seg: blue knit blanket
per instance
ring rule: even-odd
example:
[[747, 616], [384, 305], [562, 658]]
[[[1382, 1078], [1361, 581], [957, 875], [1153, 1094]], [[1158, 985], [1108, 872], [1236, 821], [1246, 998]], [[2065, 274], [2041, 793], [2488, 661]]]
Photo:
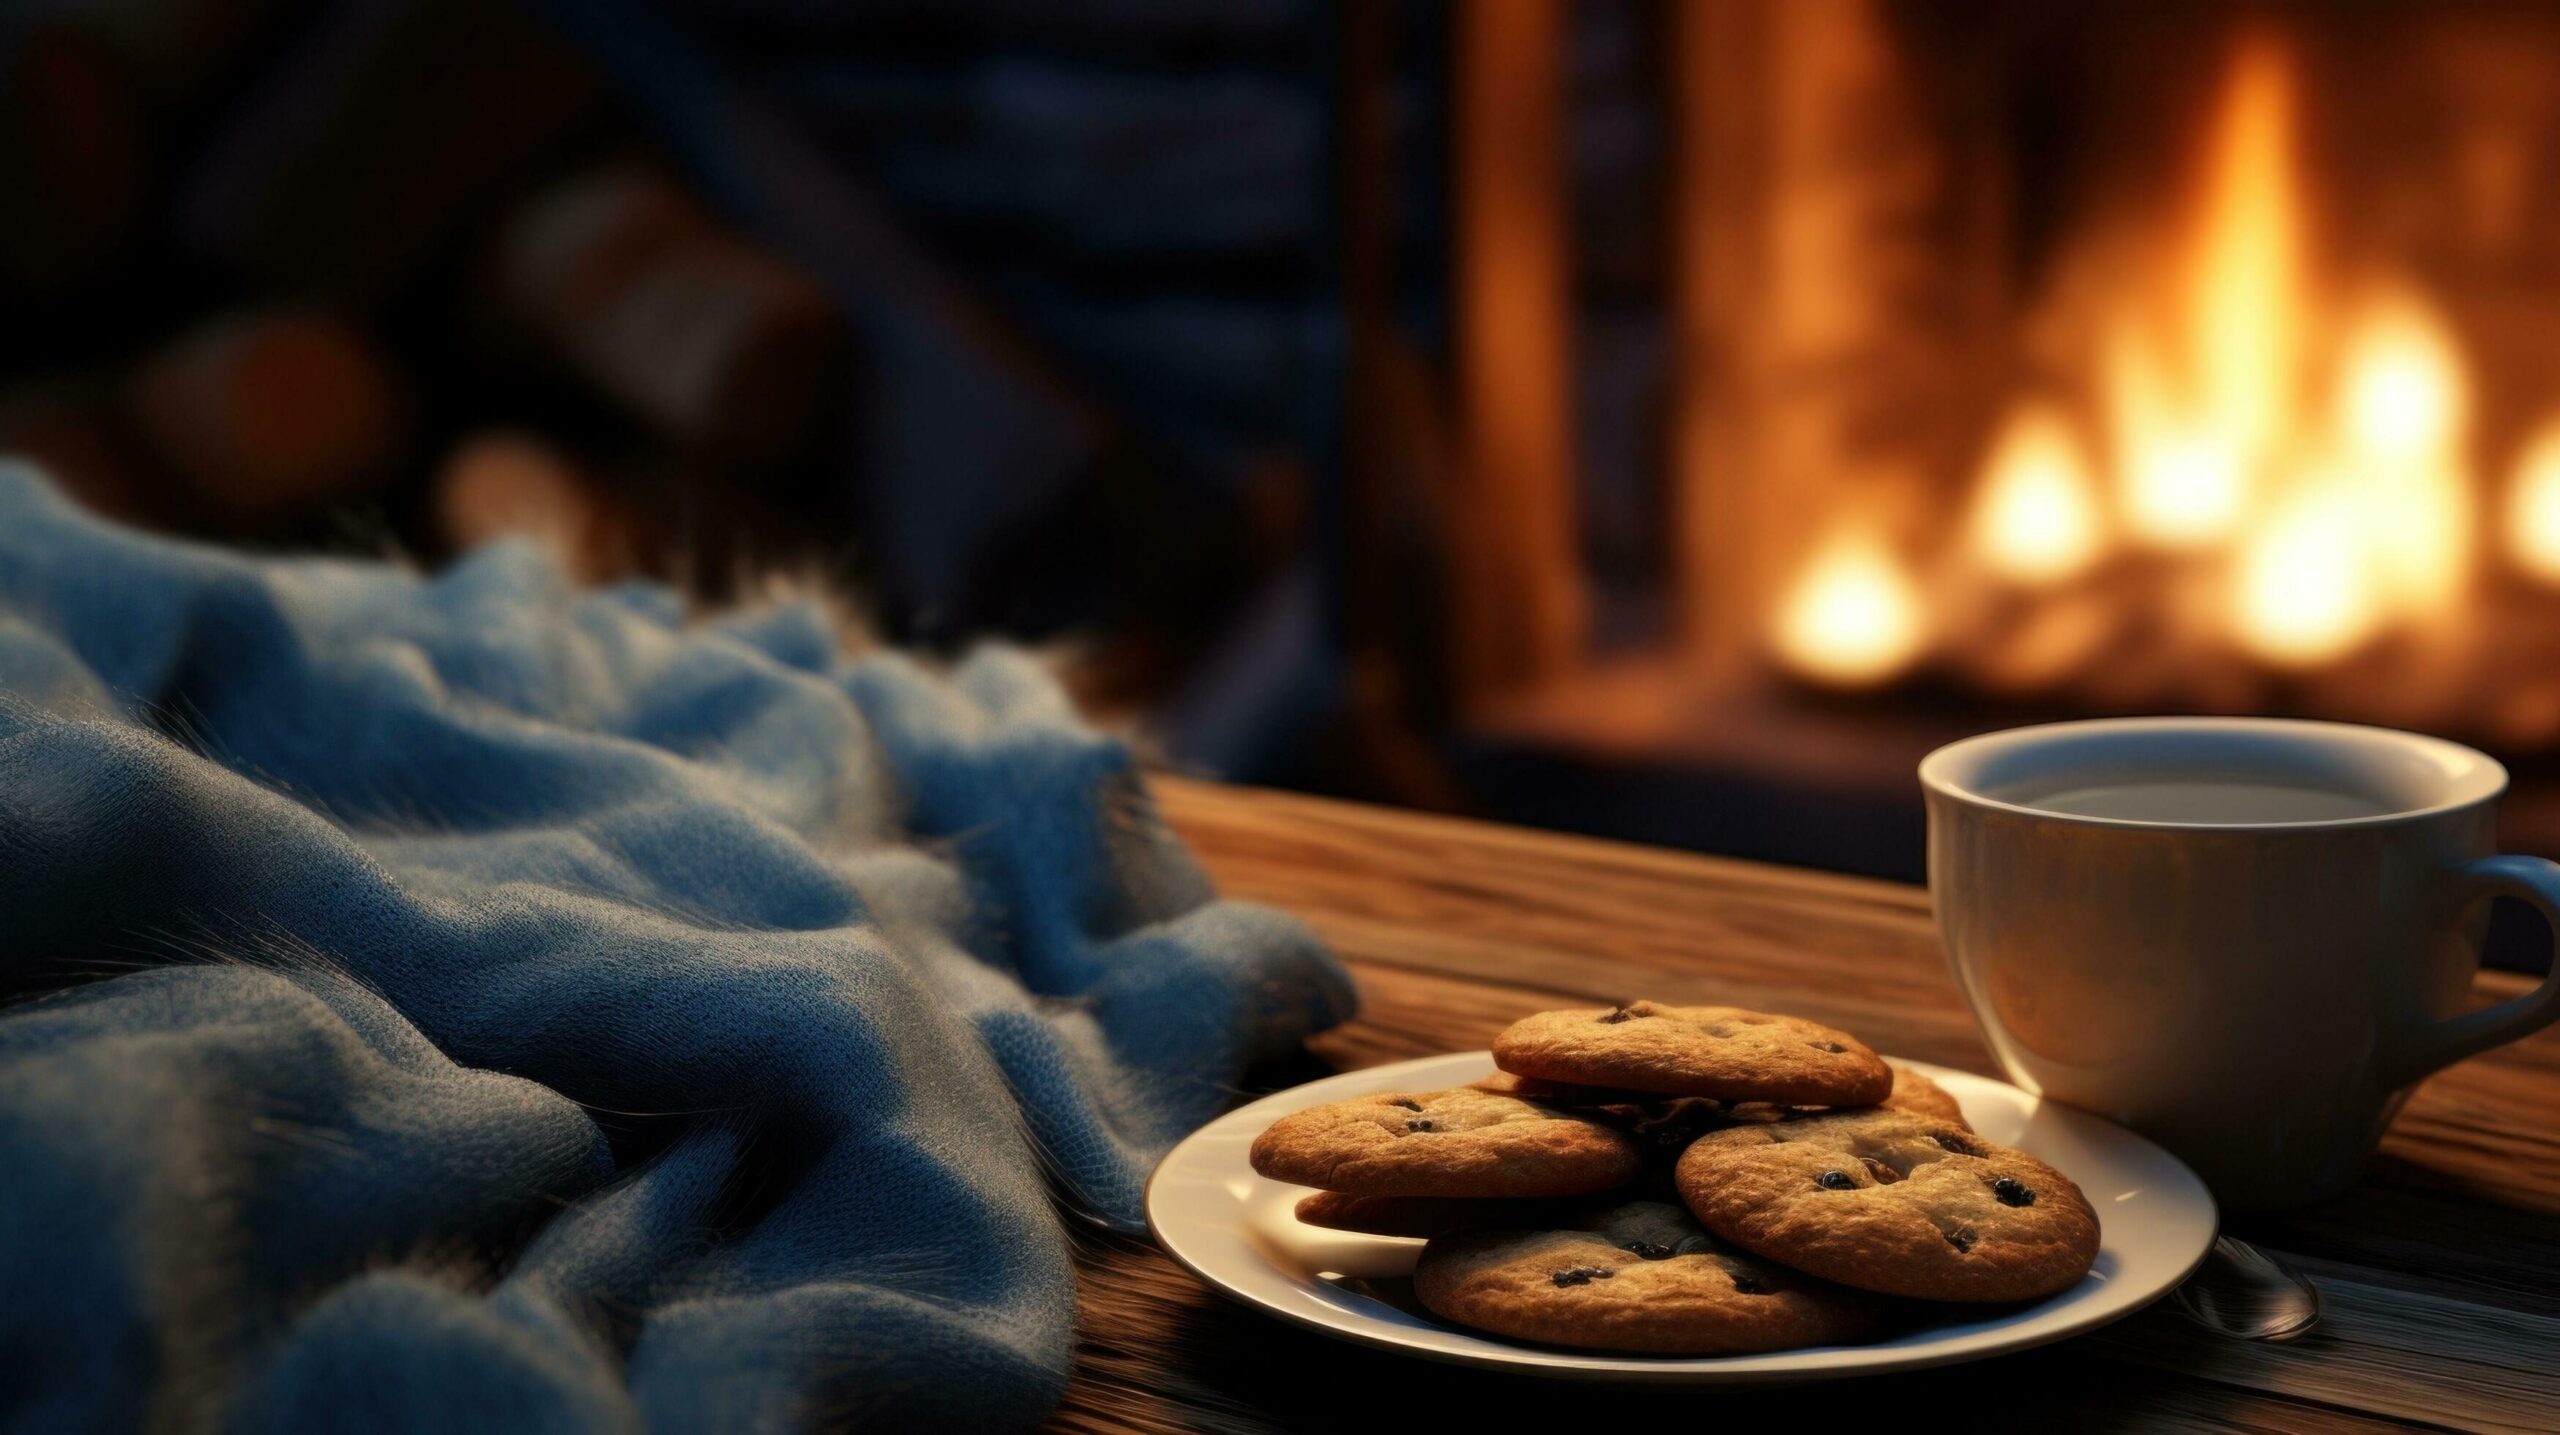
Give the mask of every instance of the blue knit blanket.
[[1139, 1228], [1143, 1177], [1167, 1143], [1220, 1108], [1242, 1068], [1347, 1015], [1350, 985], [1304, 928], [1273, 912], [1221, 901], [1155, 815], [1127, 746], [1087, 729], [1033, 660], [990, 649], [942, 673], [886, 652], [850, 657], [817, 605], [787, 602], [698, 622], [661, 586], [576, 591], [531, 547], [493, 546], [430, 578], [386, 562], [264, 559], [138, 535], [82, 515], [24, 466], [0, 464], [0, 1250], [0, 1430], [738, 1431], [858, 1424], [989, 1427], [1036, 1422], [1066, 1381], [1075, 1304], [1067, 1221]]

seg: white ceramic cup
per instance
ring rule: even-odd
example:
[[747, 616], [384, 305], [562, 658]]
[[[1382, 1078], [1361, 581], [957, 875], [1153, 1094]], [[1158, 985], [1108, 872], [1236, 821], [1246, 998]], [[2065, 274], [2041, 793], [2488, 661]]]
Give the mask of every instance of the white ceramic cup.
[[[1928, 810], [1928, 870], [1938, 923], [1958, 980], [2006, 1073], [2027, 1090], [2123, 1121], [2160, 1141], [2193, 1165], [2230, 1210], [2268, 1209], [2323, 1199], [2354, 1181], [2410, 1087], [2430, 1072], [2560, 1019], [2560, 968], [2528, 994], [2466, 1014], [2490, 896], [2521, 898], [2560, 930], [2560, 866], [2540, 858], [2493, 855], [2495, 803], [2508, 782], [2501, 764], [2474, 750], [2430, 737], [2353, 725], [2252, 719], [2162, 718], [2063, 723], [1988, 734], [1938, 749], [1919, 768]], [[2328, 820], [2144, 820], [2039, 809], [2038, 798], [2175, 776], [2193, 781], [2271, 784], [2346, 795], [2367, 813]], [[2230, 817], [2202, 801], [2196, 818]]]

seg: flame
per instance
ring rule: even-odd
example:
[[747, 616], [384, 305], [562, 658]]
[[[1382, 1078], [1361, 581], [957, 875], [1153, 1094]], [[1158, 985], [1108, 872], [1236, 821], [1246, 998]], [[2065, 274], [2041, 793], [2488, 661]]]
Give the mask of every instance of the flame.
[[2363, 544], [2383, 596], [2400, 618], [2440, 613], [2463, 590], [2470, 573], [2474, 483], [2463, 458], [2469, 389], [2458, 348], [2445, 322], [2426, 304], [2405, 294], [2367, 305], [2342, 345], [2334, 423], [2361, 515]]
[[2341, 486], [2314, 480], [2246, 539], [2239, 554], [2234, 611], [2235, 635], [2255, 656], [2285, 666], [2312, 666], [2346, 655], [2370, 635], [2378, 616], [2377, 593], [2359, 554], [2359, 516]]
[[2547, 583], [2560, 585], [2560, 418], [2548, 421], [2523, 448], [2507, 492], [2504, 526], [2510, 558], [2526, 573]]
[[2102, 383], [2113, 423], [2121, 498], [2129, 529], [2155, 547], [2192, 549], [2231, 539], [2250, 505], [2254, 477], [2286, 439], [2294, 420], [2307, 307], [2299, 289], [2309, 250], [2301, 227], [2304, 204], [2296, 171], [2295, 87], [2287, 53], [2272, 36], [2255, 32], [2240, 41], [2210, 123], [2190, 228], [2167, 252], [2176, 278], [2167, 288], [2164, 343], [2133, 315], [2119, 317], [2104, 340]]
[[2342, 348], [2339, 425], [2353, 445], [2378, 459], [2422, 463], [2452, 449], [2464, 435], [2467, 398], [2461, 358], [2444, 321], [2424, 302], [2406, 294], [2372, 304], [2359, 319]]
[[2467, 379], [2449, 328], [2429, 306], [2409, 295], [2394, 295], [2363, 304], [2339, 342], [2328, 434], [2290, 434], [2294, 458], [2277, 507], [2242, 541], [2236, 555], [2233, 636], [2252, 655], [2282, 666], [2309, 667], [2343, 658], [2389, 624], [2439, 612], [2458, 596], [2469, 576], [2473, 520], [2472, 486], [2460, 454], [2467, 416]]
[[2121, 325], [2106, 345], [2103, 380], [2125, 523], [2136, 538], [2163, 549], [2192, 550], [2225, 541], [2238, 529], [2249, 498], [2247, 455], [2238, 440], [2199, 417], [2178, 411], [2160, 356], [2130, 325]]
[[2022, 583], [2038, 585], [2063, 581], [2087, 569], [2100, 555], [2104, 540], [2097, 490], [2082, 445], [2064, 416], [2046, 406], [2031, 405], [2020, 408], [2008, 421], [1987, 463], [1973, 522], [1974, 540], [1986, 564], [1995, 572]]
[[[1957, 537], [1963, 560], [2033, 597], [2036, 608], [2129, 602], [2122, 579], [2150, 571], [2160, 582], [2147, 600], [2168, 611], [2186, 594], [2219, 594], [2225, 601], [2193, 619], [2181, 608], [2169, 626], [2284, 668], [2333, 664], [2387, 634], [2438, 644], [2455, 630], [2438, 623], [2470, 588], [2479, 542], [2478, 489], [2470, 463], [2473, 384], [2452, 323], [2424, 294], [2386, 273], [2331, 287], [2312, 231], [2294, 60], [2280, 37], [2260, 29], [2235, 45], [2196, 153], [2191, 190], [2139, 251], [2154, 268], [2106, 288], [2091, 319], [2090, 450], [2077, 423], [2053, 402], [2021, 398], [2004, 417]], [[1924, 641], [1949, 644], [1965, 635], [1931, 631], [1947, 620], [1922, 608], [1892, 549], [1843, 527], [1829, 535], [1778, 611], [1777, 649], [1799, 673], [1843, 685], [1883, 682], [1917, 659]], [[2525, 571], [2560, 587], [2560, 413], [2520, 460], [2506, 497], [2508, 555]], [[2110, 566], [2107, 584], [2084, 581], [2119, 540], [2175, 556]], [[1991, 604], [2012, 625], [2018, 608]]]
[[2197, 382], [2214, 427], [2251, 456], [2263, 455], [2284, 436], [2292, 411], [2301, 342], [2303, 300], [2297, 288], [2308, 254], [2300, 217], [2306, 209], [2296, 171], [2296, 101], [2290, 56], [2273, 35], [2259, 30], [2242, 38], [2235, 52], [2213, 124], [2203, 210], [2182, 298]]
[[1870, 686], [1891, 679], [1918, 658], [1924, 641], [1920, 597], [1898, 556], [1880, 537], [1860, 531], [1844, 530], [1834, 534], [1813, 557], [1781, 604], [1774, 636], [1778, 654], [1788, 666], [1805, 676], [1840, 686]]

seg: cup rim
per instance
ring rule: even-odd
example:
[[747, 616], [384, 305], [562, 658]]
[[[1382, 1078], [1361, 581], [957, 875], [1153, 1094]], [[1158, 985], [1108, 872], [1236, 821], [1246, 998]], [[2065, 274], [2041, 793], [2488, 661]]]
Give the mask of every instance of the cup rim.
[[[2477, 749], [2426, 734], [2363, 724], [2307, 719], [2197, 716], [2101, 718], [2042, 723], [1982, 733], [1942, 745], [1922, 758], [1917, 773], [1925, 792], [1974, 807], [2004, 811], [2050, 823], [2133, 830], [2241, 834], [2257, 832], [2345, 830], [2414, 822], [2495, 802], [2507, 789], [2510, 778], [2504, 764]], [[2447, 767], [2454, 792], [2439, 802], [2354, 817], [2233, 823], [2213, 823], [2125, 818], [2064, 812], [1996, 798], [1967, 784], [1962, 769], [2000, 753], [2067, 736], [2100, 732], [2287, 732], [2330, 739], [2416, 748]]]

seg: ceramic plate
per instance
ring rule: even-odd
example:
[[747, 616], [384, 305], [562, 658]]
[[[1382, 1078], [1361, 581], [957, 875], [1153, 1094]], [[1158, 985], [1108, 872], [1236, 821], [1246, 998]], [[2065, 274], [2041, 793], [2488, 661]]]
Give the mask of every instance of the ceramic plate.
[[2003, 1082], [1917, 1062], [1898, 1061], [1930, 1076], [1959, 1101], [1969, 1122], [1986, 1138], [2027, 1151], [2063, 1171], [2082, 1187], [2101, 1216], [2103, 1246], [2091, 1272], [2074, 1289], [2031, 1305], [1953, 1314], [1887, 1341], [1744, 1356], [1676, 1358], [1595, 1353], [1514, 1343], [1438, 1322], [1411, 1303], [1407, 1276], [1423, 1242], [1326, 1230], [1297, 1223], [1292, 1210], [1308, 1190], [1259, 1177], [1247, 1162], [1251, 1141], [1274, 1120], [1302, 1108], [1377, 1092], [1438, 1090], [1463, 1085], [1492, 1071], [1488, 1052], [1417, 1059], [1343, 1074], [1274, 1094], [1226, 1115], [1179, 1143], [1156, 1169], [1147, 1192], [1148, 1221], [1165, 1250], [1209, 1285], [1234, 1299], [1330, 1335], [1432, 1359], [1566, 1378], [1700, 1384], [1815, 1380], [1979, 1359], [2068, 1337], [2120, 1319], [2174, 1289], [2205, 1255], [2216, 1233], [2216, 1207], [2198, 1178], [2178, 1160], [2147, 1140], [2102, 1119], [2041, 1100]]

